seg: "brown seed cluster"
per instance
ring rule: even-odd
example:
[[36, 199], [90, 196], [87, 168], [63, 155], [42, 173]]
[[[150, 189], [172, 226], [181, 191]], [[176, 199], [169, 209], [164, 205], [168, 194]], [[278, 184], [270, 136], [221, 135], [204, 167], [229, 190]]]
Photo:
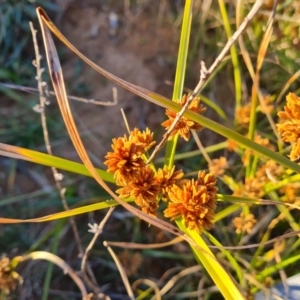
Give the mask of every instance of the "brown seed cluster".
[[218, 159], [213, 159], [209, 165], [209, 169], [210, 173], [216, 177], [221, 176], [223, 175], [226, 169], [228, 169], [229, 166], [227, 161], [225, 157], [224, 158], [223, 156]]
[[240, 217], [236, 217], [233, 221], [233, 224], [236, 229], [236, 233], [239, 234], [247, 232], [249, 234], [250, 234], [253, 227], [257, 222], [254, 215], [253, 214], [249, 214], [245, 216], [242, 212], [240, 215]]
[[138, 176], [139, 170], [145, 167], [145, 163], [142, 157], [146, 150], [150, 148], [155, 142], [152, 141], [153, 135], [148, 128], [143, 132], [139, 132], [139, 134], [136, 129], [131, 132], [128, 138], [125, 134], [124, 137], [113, 139], [112, 147], [113, 151], [108, 153], [105, 158], [108, 159], [104, 162], [108, 167], [108, 172], [114, 173], [114, 176], [118, 185], [125, 185], [129, 182], [134, 181]]
[[160, 187], [156, 183], [154, 171], [150, 168], [151, 167], [147, 165], [142, 168], [136, 171], [135, 178], [131, 181], [127, 181], [127, 185], [122, 188], [117, 190], [117, 193], [123, 198], [127, 198], [131, 197], [135, 199], [135, 203], [140, 207], [142, 211], [146, 213], [151, 215], [155, 215], [158, 207], [158, 196], [160, 192]]
[[300, 158], [300, 98], [293, 93], [289, 93], [286, 98], [288, 104], [284, 107], [284, 111], [279, 112], [278, 115], [280, 119], [277, 125], [278, 131], [281, 136], [283, 141], [292, 144], [292, 149], [290, 154], [290, 158], [293, 162]]
[[143, 156], [155, 143], [153, 140], [153, 132], [152, 134], [148, 128], [142, 132], [137, 129], [132, 130], [128, 138], [125, 134], [122, 138], [113, 139], [113, 143], [112, 146], [113, 152], [109, 152], [106, 156], [106, 161], [104, 162], [108, 167], [108, 172], [114, 173], [117, 185], [123, 187], [116, 192], [123, 198], [133, 197], [137, 205], [146, 213], [154, 215], [158, 207], [157, 198], [160, 191], [156, 183], [154, 171], [144, 161]]
[[239, 184], [239, 188], [234, 191], [233, 195], [237, 196], [241, 196], [255, 198], [261, 198], [264, 196], [265, 192], [264, 188], [268, 182], [276, 182], [282, 174], [284, 170], [282, 166], [271, 160], [267, 160], [266, 163], [260, 166], [255, 173], [253, 178], [246, 178], [244, 184], [242, 183]]
[[[107, 153], [105, 163], [108, 168], [108, 172], [114, 173], [114, 177], [119, 188], [116, 192], [123, 198], [133, 198], [142, 211], [148, 214], [155, 216], [158, 208], [160, 199], [164, 200], [168, 206], [164, 212], [165, 216], [173, 220], [177, 218], [182, 217], [187, 228], [194, 230], [200, 233], [202, 229], [210, 229], [213, 224], [213, 220], [217, 196], [216, 178], [211, 174], [207, 174], [204, 172], [199, 172], [197, 180], [190, 180], [182, 179], [184, 175], [182, 170], [169, 169], [166, 167], [156, 170], [151, 166], [146, 164], [147, 156], [147, 152], [155, 143], [153, 140], [153, 133], [148, 129], [142, 132], [135, 128], [129, 136], [113, 139], [112, 147], [113, 151]], [[187, 140], [190, 136], [190, 129], [199, 130], [203, 127], [183, 117], [175, 129], [172, 135], [178, 134]], [[199, 104], [200, 98], [195, 98], [188, 108], [201, 114], [206, 109]], [[169, 128], [177, 114], [171, 111], [167, 110], [167, 115], [171, 118], [161, 125]], [[182, 106], [186, 103], [188, 96], [185, 95], [181, 102]]]
[[[201, 131], [203, 128], [203, 126], [183, 116], [178, 122], [171, 134], [170, 137], [173, 137], [178, 134], [184, 139], [188, 141], [190, 137], [190, 131], [193, 130]], [[206, 108], [201, 104], [200, 103], [200, 99], [199, 97], [195, 97], [190, 104], [189, 103], [188, 109], [200, 114], [206, 111]], [[161, 124], [164, 128], [165, 126], [167, 131], [168, 130], [172, 124], [175, 118], [177, 113], [171, 110], [167, 109], [165, 114], [170, 118]], [[184, 95], [182, 99], [179, 103], [180, 105], [184, 106], [187, 101], [187, 100], [190, 95]]]
[[[253, 140], [258, 144], [263, 146], [273, 151], [275, 151], [275, 149], [274, 145], [271, 144], [268, 138], [264, 138], [260, 136], [260, 135], [256, 133]], [[242, 158], [242, 160], [245, 166], [248, 166], [249, 162], [249, 159], [251, 155], [256, 155], [256, 152], [251, 149], [246, 149]]]
[[261, 105], [258, 105], [257, 109], [260, 110], [263, 114], [272, 113], [272, 112], [274, 109], [274, 105], [272, 104], [272, 100], [275, 100], [271, 98], [273, 97], [269, 95], [268, 95], [266, 96], [265, 96], [263, 100], [265, 105], [264, 106], [260, 104]]
[[158, 185], [159, 185], [161, 189], [161, 193], [160, 197], [165, 201], [168, 201], [168, 194], [172, 186], [175, 185], [180, 184], [180, 181], [184, 175], [183, 171], [181, 170], [175, 171], [175, 165], [170, 171], [166, 166], [162, 169], [158, 169], [156, 176], [156, 181]]
[[[250, 122], [251, 112], [251, 102], [247, 103], [236, 110], [236, 114], [235, 115], [237, 123], [241, 125], [243, 128], [248, 126]], [[257, 110], [264, 114], [273, 112], [274, 106], [273, 104], [272, 106], [272, 98], [269, 94], [263, 98], [263, 101], [264, 105], [259, 104], [257, 107]]]
[[10, 264], [10, 260], [7, 256], [2, 256], [0, 259], [0, 295], [2, 290], [6, 295], [10, 294], [11, 291], [16, 289], [17, 285], [22, 283], [22, 277], [17, 273], [13, 270]]
[[238, 123], [239, 124], [244, 127], [247, 127], [250, 121], [251, 104], [249, 103], [245, 105], [240, 107], [240, 108], [236, 110], [236, 116], [235, 116]]
[[238, 143], [235, 141], [228, 139], [227, 142], [227, 148], [230, 152], [234, 152], [238, 150]]
[[213, 219], [216, 206], [217, 192], [216, 179], [212, 174], [207, 174], [203, 171], [198, 173], [198, 180], [183, 180], [180, 185], [173, 185], [168, 194], [170, 201], [168, 208], [164, 212], [165, 216], [172, 220], [182, 216], [186, 227], [190, 229], [195, 230], [200, 233], [203, 228], [209, 230], [213, 225]]
[[297, 181], [296, 183], [291, 183], [281, 188], [279, 191], [282, 195], [281, 200], [288, 203], [299, 204], [300, 202], [300, 185]]

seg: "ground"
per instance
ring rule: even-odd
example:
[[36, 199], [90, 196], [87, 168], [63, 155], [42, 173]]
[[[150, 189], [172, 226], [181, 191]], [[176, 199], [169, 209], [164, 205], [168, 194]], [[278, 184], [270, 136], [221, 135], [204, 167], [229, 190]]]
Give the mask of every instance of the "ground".
[[[95, 63], [117, 76], [139, 86], [161, 93], [167, 97], [171, 97], [172, 87], [165, 84], [165, 80], [172, 81], [174, 77], [179, 30], [171, 23], [151, 17], [160, 5], [148, 6], [136, 18], [128, 19], [123, 14], [118, 15], [119, 25], [113, 36], [109, 24], [109, 15], [115, 7], [111, 7], [71, 5], [64, 13], [59, 26], [66, 37], [83, 53]], [[109, 150], [112, 138], [117, 134], [122, 135], [126, 132], [125, 124], [121, 113], [121, 108], [125, 112], [130, 128], [137, 127], [143, 129], [147, 126], [154, 130], [164, 117], [164, 110], [132, 94], [117, 86], [118, 98], [118, 104], [112, 107], [96, 106], [73, 102], [74, 112], [83, 132], [93, 136], [92, 142], [97, 150], [97, 155], [102, 158], [105, 153]], [[116, 85], [97, 73], [89, 66], [81, 63], [79, 59], [73, 53], [64, 53], [63, 68], [70, 91], [78, 91], [77, 86], [86, 86], [89, 91], [89, 97], [101, 101], [113, 101], [112, 89]], [[76, 68], [80, 69], [75, 76]]]

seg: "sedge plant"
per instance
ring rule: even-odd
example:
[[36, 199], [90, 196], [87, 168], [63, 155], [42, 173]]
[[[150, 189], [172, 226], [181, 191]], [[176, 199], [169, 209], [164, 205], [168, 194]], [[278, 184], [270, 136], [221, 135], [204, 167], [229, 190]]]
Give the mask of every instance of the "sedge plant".
[[[300, 257], [294, 254], [299, 247], [300, 225], [293, 213], [299, 209], [299, 166], [296, 162], [299, 158], [300, 98], [294, 93], [288, 93], [286, 105], [278, 115], [279, 119], [277, 124], [273, 121], [274, 97], [261, 95], [260, 80], [263, 65], [271, 39], [274, 25], [274, 14], [270, 16], [265, 32], [261, 32], [261, 42], [258, 49], [258, 59], [254, 67], [242, 36], [264, 2], [257, 0], [246, 16], [241, 17], [241, 1], [238, 1], [237, 30], [232, 34], [228, 16], [223, 1], [219, 1], [222, 19], [229, 40], [209, 69], [201, 62], [199, 83], [191, 93], [184, 94], [186, 67], [193, 12], [193, 1], [187, 0], [184, 9], [172, 101], [158, 94], [127, 82], [117, 77], [96, 65], [75, 48], [59, 31], [41, 8], [37, 9], [44, 42], [51, 79], [64, 121], [74, 146], [83, 164], [77, 163], [47, 154], [6, 144], [0, 144], [0, 153], [6, 156], [29, 161], [91, 177], [109, 194], [112, 200], [70, 209], [47, 216], [27, 220], [0, 218], [2, 224], [46, 222], [108, 208], [111, 215], [113, 207], [120, 205], [142, 220], [167, 232], [188, 243], [197, 262], [202, 267], [201, 272], [207, 272], [214, 284], [225, 299], [247, 299], [259, 289], [268, 292], [272, 276], [278, 273], [281, 278], [285, 278], [284, 269], [296, 264]], [[90, 159], [80, 137], [69, 105], [62, 72], [55, 46], [51, 36], [52, 31], [64, 44], [99, 73], [131, 92], [166, 109], [167, 120], [161, 122], [167, 131], [159, 144], [154, 141], [153, 133], [149, 128], [142, 130], [135, 128], [126, 135], [112, 139], [112, 149], [105, 157], [106, 170], [96, 169]], [[233, 130], [205, 117], [205, 102], [215, 107], [209, 100], [202, 101], [200, 92], [222, 66], [229, 51], [233, 66], [236, 100]], [[7, 258], [3, 258], [3, 264], [7, 271], [0, 279], [3, 280], [4, 291], [7, 295], [22, 280], [14, 270], [17, 264], [28, 258], [48, 259], [67, 271], [78, 286], [84, 299], [89, 299], [83, 282], [88, 285], [92, 280], [86, 262], [90, 251], [103, 228], [104, 223], [90, 227], [95, 236], [87, 250], [83, 252], [82, 279], [76, 277], [73, 270], [67, 266], [58, 258], [46, 252], [32, 252], [9, 262]], [[207, 170], [198, 170], [195, 178], [188, 179], [184, 171], [176, 166], [176, 151], [179, 138], [189, 141], [193, 135], [207, 162]], [[211, 160], [208, 153], [194, 133], [204, 129], [216, 132], [227, 139], [211, 151], [217, 151], [224, 148], [235, 157], [241, 160], [242, 170], [234, 176], [230, 175], [230, 162], [223, 156]], [[163, 289], [159, 290], [153, 285], [135, 295], [118, 259], [114, 258], [130, 298], [144, 299], [150, 295], [157, 300], [167, 292]], [[229, 218], [235, 230], [234, 245], [228, 248], [220, 236], [207, 232]], [[250, 100], [246, 105], [242, 105], [242, 89], [241, 60], [243, 60], [252, 80]], [[246, 262], [241, 251], [252, 247], [247, 244], [262, 226], [264, 230], [255, 251], [251, 252], [251, 258]], [[284, 219], [290, 232], [274, 238], [272, 234], [274, 229]], [[275, 207], [276, 211], [264, 212], [267, 222], [258, 219], [256, 207], [267, 206]], [[163, 167], [156, 167], [155, 155], [167, 143]], [[272, 137], [256, 127], [260, 119], [268, 122]], [[293, 241], [288, 249], [283, 237], [292, 237]], [[238, 40], [241, 51], [240, 57], [233, 43]], [[113, 257], [112, 243], [104, 242]], [[107, 182], [116, 184], [115, 192], [108, 186]], [[283, 142], [291, 144], [290, 150], [284, 149]], [[224, 240], [230, 241], [230, 237], [224, 231]], [[224, 112], [216, 107], [218, 114], [224, 116]], [[163, 219], [159, 209], [163, 206]], [[231, 203], [225, 209], [223, 203]], [[94, 297], [98, 288], [94, 288]], [[271, 243], [274, 248], [267, 248]], [[218, 205], [223, 207], [218, 211]]]

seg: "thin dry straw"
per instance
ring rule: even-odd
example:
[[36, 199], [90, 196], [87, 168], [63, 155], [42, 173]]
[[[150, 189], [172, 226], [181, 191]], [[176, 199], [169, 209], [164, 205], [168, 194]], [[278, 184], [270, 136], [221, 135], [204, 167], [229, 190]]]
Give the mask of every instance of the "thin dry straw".
[[[118, 103], [117, 98], [116, 96], [115, 98], [115, 93], [113, 89], [113, 99], [112, 101], [108, 101], [106, 102], [93, 99], [88, 99], [80, 97], [75, 96], [67, 95], [68, 99], [77, 101], [82, 102], [87, 104], [91, 104], [105, 106], [114, 106]], [[38, 91], [38, 89], [30, 87], [13, 84], [0, 82], [0, 86], [25, 92], [30, 93], [37, 93]], [[53, 91], [48, 91], [49, 95], [55, 96], [55, 92]]]
[[107, 248], [115, 263], [118, 269], [124, 284], [128, 295], [130, 299], [135, 300], [134, 295], [132, 290], [127, 276], [125, 271], [120, 262], [118, 258], [115, 254], [111, 247], [110, 248], [106, 241], [104, 241], [103, 244]]

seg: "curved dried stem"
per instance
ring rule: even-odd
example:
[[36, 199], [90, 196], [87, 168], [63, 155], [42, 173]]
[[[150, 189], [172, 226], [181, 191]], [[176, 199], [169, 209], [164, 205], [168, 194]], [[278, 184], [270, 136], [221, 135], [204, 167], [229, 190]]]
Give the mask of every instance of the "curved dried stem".
[[63, 260], [57, 256], [51, 253], [44, 251], [36, 251], [25, 255], [21, 257], [21, 261], [24, 261], [30, 259], [35, 260], [39, 259], [46, 260], [53, 263], [54, 264], [62, 269], [64, 273], [69, 275], [78, 287], [81, 292], [82, 296], [83, 297], [87, 297], [87, 292], [85, 287], [82, 281], [75, 271]]
[[120, 262], [118, 258], [115, 254], [111, 247], [110, 248], [105, 240], [103, 243], [106, 248], [107, 246], [107, 248], [115, 263], [118, 269], [124, 284], [129, 297], [129, 298], [135, 300], [134, 295], [132, 290], [127, 276], [125, 271]]

